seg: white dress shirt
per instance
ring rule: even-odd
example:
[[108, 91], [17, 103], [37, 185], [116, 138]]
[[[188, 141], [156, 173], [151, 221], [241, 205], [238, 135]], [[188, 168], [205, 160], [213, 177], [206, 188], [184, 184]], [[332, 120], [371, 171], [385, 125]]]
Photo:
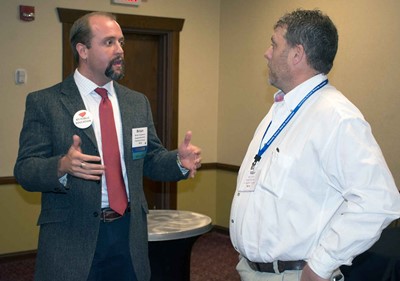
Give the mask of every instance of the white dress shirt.
[[[121, 164], [126, 191], [129, 199], [128, 179], [127, 178], [125, 162], [123, 161], [124, 155], [122, 129], [122, 124], [118, 101], [113, 85], [113, 81], [110, 82], [103, 86], [98, 86], [90, 80], [85, 77], [76, 69], [74, 74], [74, 78], [86, 108], [86, 110], [92, 114], [93, 120], [92, 126], [94, 130], [99, 151], [103, 163], [101, 132], [99, 114], [99, 107], [102, 97], [94, 91], [96, 88], [101, 87], [107, 89], [109, 98], [112, 104], [115, 123], [116, 127], [121, 158]], [[102, 176], [102, 208], [109, 206], [108, 199], [108, 195], [106, 182], [104, 173]]]
[[[400, 196], [380, 149], [373, 136], [369, 125], [355, 106], [330, 84], [315, 92], [302, 106], [262, 156], [260, 162], [255, 166], [256, 172], [253, 189], [243, 188], [249, 176], [249, 171], [254, 157], [262, 144], [266, 142], [303, 98], [317, 85], [328, 78], [320, 74], [308, 80], [286, 94], [282, 102], [275, 103], [259, 125], [249, 146], [238, 175], [237, 186], [231, 209], [230, 232], [232, 242], [235, 248], [241, 255], [254, 262], [263, 262], [299, 260], [307, 260], [311, 268], [321, 277], [328, 278], [334, 270], [343, 264], [349, 264], [356, 255], [366, 250], [378, 239], [383, 228], [400, 216]], [[271, 122], [270, 128], [264, 136], [267, 126]]]

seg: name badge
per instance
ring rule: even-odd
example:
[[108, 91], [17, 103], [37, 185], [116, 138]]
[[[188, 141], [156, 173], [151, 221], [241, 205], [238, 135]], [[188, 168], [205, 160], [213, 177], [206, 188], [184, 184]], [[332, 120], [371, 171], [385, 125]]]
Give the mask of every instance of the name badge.
[[245, 171], [240, 184], [238, 191], [243, 192], [254, 192], [256, 187], [256, 185], [260, 176], [260, 170], [256, 164], [255, 166], [250, 168], [249, 165]]
[[148, 129], [147, 127], [144, 127], [140, 128], [133, 128], [132, 131], [132, 156], [133, 160], [144, 158], [147, 152], [148, 142]]

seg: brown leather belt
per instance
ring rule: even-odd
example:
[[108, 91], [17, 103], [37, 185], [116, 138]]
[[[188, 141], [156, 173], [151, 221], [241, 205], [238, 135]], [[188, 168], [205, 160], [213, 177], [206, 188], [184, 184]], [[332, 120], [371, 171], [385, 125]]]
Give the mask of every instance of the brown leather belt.
[[[101, 221], [106, 222], [111, 222], [116, 220], [122, 217], [124, 215], [121, 215], [116, 212], [110, 208], [104, 208], [101, 210], [101, 214], [100, 217]], [[125, 214], [130, 212], [130, 207], [128, 206], [124, 214], [125, 216]]]
[[279, 261], [275, 262], [277, 265], [277, 272], [274, 268], [274, 263], [258, 263], [247, 260], [248, 264], [249, 264], [250, 268], [256, 271], [262, 272], [277, 273], [281, 273], [285, 271], [286, 270], [302, 270], [306, 264], [306, 261], [302, 260], [292, 261]]

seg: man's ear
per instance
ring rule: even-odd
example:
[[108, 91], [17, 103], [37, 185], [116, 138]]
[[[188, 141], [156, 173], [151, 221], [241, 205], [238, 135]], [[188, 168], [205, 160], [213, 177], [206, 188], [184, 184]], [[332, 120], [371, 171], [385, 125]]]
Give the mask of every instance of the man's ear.
[[82, 60], [86, 60], [87, 58], [87, 49], [86, 45], [82, 44], [83, 43], [79, 43], [76, 45], [76, 49], [79, 55]]
[[305, 55], [305, 51], [303, 45], [297, 44], [299, 45], [294, 46], [293, 49], [293, 63], [296, 64], [300, 63], [301, 62], [306, 59]]

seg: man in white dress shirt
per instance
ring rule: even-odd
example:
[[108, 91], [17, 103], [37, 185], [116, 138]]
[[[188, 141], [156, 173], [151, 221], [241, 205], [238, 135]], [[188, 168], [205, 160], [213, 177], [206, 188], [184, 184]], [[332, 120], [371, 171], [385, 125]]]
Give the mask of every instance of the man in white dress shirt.
[[332, 68], [338, 45], [338, 34], [335, 26], [328, 16], [317, 10], [297, 10], [285, 15], [275, 24], [270, 46], [265, 54], [269, 69], [269, 82], [279, 90], [275, 95], [275, 103], [259, 125], [249, 146], [239, 172], [231, 210], [230, 231], [232, 243], [241, 256], [237, 269], [243, 281], [250, 280], [309, 281], [344, 280], [337, 268], [342, 265], [349, 265], [354, 257], [368, 249], [379, 237], [383, 229], [400, 215], [400, 195], [380, 149], [371, 132], [371, 128], [360, 112], [345, 96], [329, 83], [326, 76]]

